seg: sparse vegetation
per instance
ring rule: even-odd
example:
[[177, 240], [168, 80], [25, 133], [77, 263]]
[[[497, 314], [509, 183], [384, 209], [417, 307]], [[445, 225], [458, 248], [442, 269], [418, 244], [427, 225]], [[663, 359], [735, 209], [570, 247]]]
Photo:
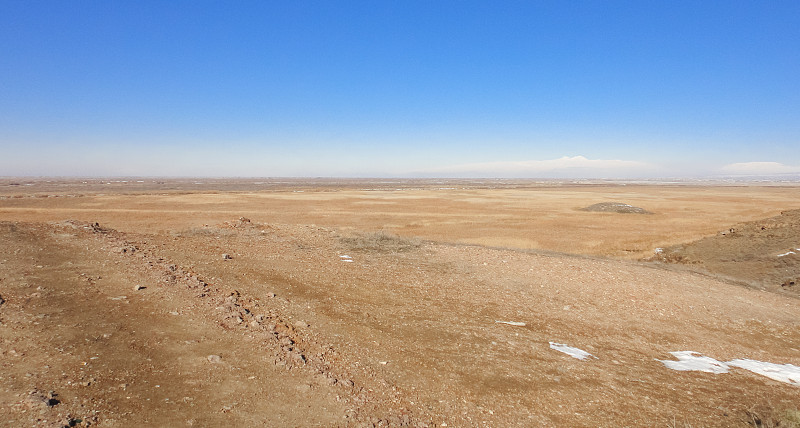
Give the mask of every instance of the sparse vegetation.
[[604, 202], [602, 203], [598, 203], [581, 209], [582, 211], [597, 212], [609, 212], [627, 214], [652, 214], [652, 213], [642, 208], [619, 202]]
[[353, 236], [341, 238], [341, 242], [351, 251], [363, 252], [392, 253], [411, 251], [419, 248], [421, 244], [421, 240], [414, 238], [406, 238], [383, 231], [378, 232], [358, 233]]
[[763, 411], [759, 411], [751, 409], [747, 411], [747, 424], [756, 428], [800, 428], [800, 410], [795, 408], [793, 409], [785, 409], [781, 411], [773, 409], [768, 409]]
[[[758, 294], [717, 278], [746, 270], [754, 276], [774, 270], [781, 289], [797, 289], [800, 240], [797, 218], [784, 207], [800, 208], [796, 187], [626, 186], [543, 186], [491, 189], [480, 183], [442, 192], [435, 181], [417, 190], [398, 185], [376, 191], [363, 181], [318, 187], [295, 183], [240, 192], [209, 184], [167, 182], [146, 194], [79, 183], [46, 190], [26, 187], [20, 200], [0, 200], [0, 291], [4, 392], [0, 396], [0, 419], [10, 426], [64, 425], [229, 426], [526, 426], [797, 427], [798, 413], [794, 387], [742, 367], [723, 374], [679, 372], [662, 363], [671, 351], [692, 350], [722, 363], [736, 358], [797, 367], [800, 361], [790, 350], [800, 342], [800, 301], [784, 291]], [[646, 207], [656, 216], [577, 211], [595, 202], [616, 200]], [[581, 362], [548, 346], [550, 340], [584, 349], [598, 359]], [[632, 262], [656, 254], [681, 264]], [[86, 198], [38, 198], [36, 194], [75, 194], [79, 189]], [[716, 272], [703, 264], [716, 258], [727, 262]], [[66, 398], [58, 404], [46, 400], [48, 391]], [[694, 242], [713, 235], [716, 239], [695, 250]], [[787, 213], [774, 221], [765, 218], [782, 209]]]

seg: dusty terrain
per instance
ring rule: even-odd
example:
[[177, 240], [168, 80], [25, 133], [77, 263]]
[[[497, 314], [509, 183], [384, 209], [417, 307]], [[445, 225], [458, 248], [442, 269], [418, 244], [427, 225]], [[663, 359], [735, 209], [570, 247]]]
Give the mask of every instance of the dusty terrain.
[[668, 247], [657, 250], [651, 260], [688, 266], [693, 270], [708, 273], [714, 276], [753, 287], [796, 296], [800, 295], [800, 225], [800, 210], [787, 210], [774, 217], [737, 224], [712, 236], [705, 237], [697, 241]]
[[[761, 291], [745, 281], [716, 275], [710, 263], [698, 272], [640, 260], [652, 257], [656, 248], [690, 247], [735, 226], [773, 217], [800, 206], [800, 188], [794, 186], [622, 185], [616, 183], [450, 182], [263, 182], [223, 181], [197, 184], [193, 181], [88, 182], [4, 180], [0, 186], [0, 420], [11, 426], [130, 426], [630, 426], [744, 426], [755, 424], [789, 426], [800, 401], [800, 387], [739, 369], [723, 374], [672, 371], [658, 360], [671, 360], [670, 352], [690, 350], [723, 361], [742, 358], [800, 366], [800, 300], [788, 293]], [[613, 201], [643, 208], [649, 215], [583, 211], [584, 206]], [[582, 361], [550, 348], [551, 341], [589, 351], [594, 357]]]

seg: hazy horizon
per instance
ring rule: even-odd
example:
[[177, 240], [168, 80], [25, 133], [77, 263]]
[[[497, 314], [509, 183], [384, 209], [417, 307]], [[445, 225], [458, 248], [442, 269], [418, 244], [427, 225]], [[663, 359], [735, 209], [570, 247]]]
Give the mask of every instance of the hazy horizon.
[[786, 176], [800, 175], [800, 49], [800, 4], [794, 2], [672, 3], [612, 2], [401, 2], [278, 3], [270, 2], [77, 2], [38, 1], [0, 3], [0, 171], [4, 177], [201, 177], [581, 178], [630, 179]]

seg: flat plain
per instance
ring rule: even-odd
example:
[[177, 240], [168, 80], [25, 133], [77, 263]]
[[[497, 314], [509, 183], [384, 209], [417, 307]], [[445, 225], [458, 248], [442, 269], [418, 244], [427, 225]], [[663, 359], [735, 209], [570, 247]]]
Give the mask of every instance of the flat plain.
[[[0, 179], [0, 418], [15, 426], [125, 426], [144, 423], [159, 426], [711, 426], [788, 426], [798, 415], [799, 381], [784, 382], [735, 367], [724, 373], [669, 370], [661, 360], [674, 360], [670, 352], [693, 351], [721, 362], [742, 359], [800, 366], [800, 304], [794, 284], [800, 277], [800, 235], [797, 231], [800, 187], [790, 183], [681, 183], [561, 182], [514, 180], [187, 180], [121, 179], [108, 180]], [[584, 210], [609, 201], [646, 210], [646, 214]], [[551, 342], [578, 348], [593, 355], [583, 361], [552, 348]]]

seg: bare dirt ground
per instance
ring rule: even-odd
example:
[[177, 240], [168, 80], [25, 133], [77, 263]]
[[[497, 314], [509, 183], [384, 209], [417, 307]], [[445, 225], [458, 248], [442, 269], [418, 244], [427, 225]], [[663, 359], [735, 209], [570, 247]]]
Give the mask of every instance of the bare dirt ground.
[[658, 250], [651, 260], [684, 265], [699, 271], [757, 288], [796, 296], [800, 296], [800, 230], [800, 210], [788, 210], [775, 217], [737, 224], [714, 235], [689, 243], [672, 246]]
[[[741, 223], [767, 218], [800, 206], [800, 189], [792, 186], [622, 186], [615, 184], [565, 185], [519, 182], [265, 183], [194, 184], [189, 182], [111, 183], [27, 182], [6, 180], [0, 188], [0, 420], [11, 426], [254, 426], [744, 426], [756, 424], [788, 426], [800, 400], [799, 387], [735, 368], [728, 374], [671, 371], [658, 361], [672, 358], [668, 352], [692, 350], [722, 361], [743, 358], [800, 366], [800, 299], [737, 285], [705, 274], [660, 268], [658, 264], [634, 261], [652, 255], [654, 249], [695, 242]], [[580, 208], [614, 200], [648, 210], [651, 216], [585, 211]], [[565, 343], [595, 356], [581, 361], [551, 349], [550, 342]]]

